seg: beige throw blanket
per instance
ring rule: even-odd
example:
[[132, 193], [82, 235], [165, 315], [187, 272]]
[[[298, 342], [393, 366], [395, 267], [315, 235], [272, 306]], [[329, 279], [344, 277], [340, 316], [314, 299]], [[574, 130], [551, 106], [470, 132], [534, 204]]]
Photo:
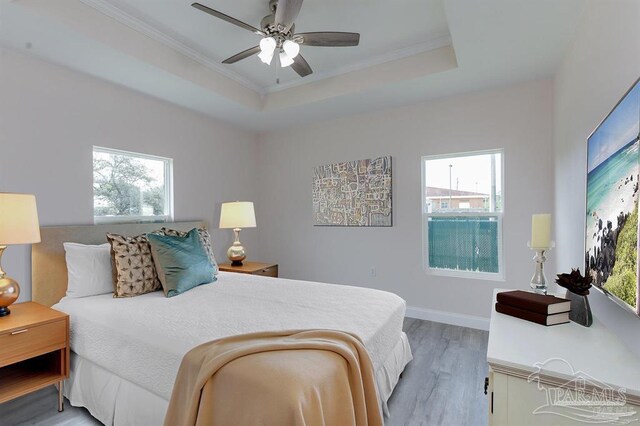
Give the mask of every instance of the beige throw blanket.
[[357, 337], [343, 332], [324, 330], [255, 333], [225, 338], [200, 345], [186, 354], [180, 367], [165, 420], [165, 426], [218, 425], [338, 425], [377, 426], [383, 424], [372, 364], [364, 346]]

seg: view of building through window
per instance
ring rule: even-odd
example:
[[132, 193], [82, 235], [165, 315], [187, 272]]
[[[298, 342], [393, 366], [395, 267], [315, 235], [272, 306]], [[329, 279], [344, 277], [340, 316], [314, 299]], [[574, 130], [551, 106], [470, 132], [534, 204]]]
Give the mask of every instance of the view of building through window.
[[445, 210], [461, 210], [500, 211], [502, 207], [502, 162], [500, 153], [485, 153], [481, 154], [472, 154], [453, 157], [425, 157], [425, 192], [428, 212], [434, 212]]
[[425, 257], [427, 269], [432, 270], [493, 274], [502, 274], [502, 243], [501, 238], [503, 203], [502, 152], [497, 151], [430, 157], [423, 157], [423, 206], [425, 241]]
[[170, 220], [172, 213], [171, 172], [172, 160], [165, 158], [108, 149], [104, 148], [94, 147], [93, 156], [94, 217], [96, 222], [131, 221], [163, 221]]

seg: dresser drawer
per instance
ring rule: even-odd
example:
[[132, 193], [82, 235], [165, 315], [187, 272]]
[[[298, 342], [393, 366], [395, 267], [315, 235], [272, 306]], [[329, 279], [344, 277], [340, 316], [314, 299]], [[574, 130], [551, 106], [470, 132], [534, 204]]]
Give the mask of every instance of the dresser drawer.
[[278, 265], [274, 265], [269, 267], [257, 270], [258, 271], [253, 272], [253, 275], [258, 275], [272, 277], [278, 278]]
[[0, 367], [10, 364], [62, 348], [66, 346], [67, 336], [67, 320], [59, 320], [53, 322], [41, 325], [23, 328], [8, 332], [0, 335]]

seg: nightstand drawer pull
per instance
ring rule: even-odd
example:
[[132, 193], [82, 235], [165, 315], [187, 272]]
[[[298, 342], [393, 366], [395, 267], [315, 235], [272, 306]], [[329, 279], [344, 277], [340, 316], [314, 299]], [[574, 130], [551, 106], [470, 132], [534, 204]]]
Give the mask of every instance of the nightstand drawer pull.
[[24, 333], [29, 331], [29, 329], [21, 329], [23, 330], [19, 330], [17, 331], [11, 332], [11, 335], [16, 335]]

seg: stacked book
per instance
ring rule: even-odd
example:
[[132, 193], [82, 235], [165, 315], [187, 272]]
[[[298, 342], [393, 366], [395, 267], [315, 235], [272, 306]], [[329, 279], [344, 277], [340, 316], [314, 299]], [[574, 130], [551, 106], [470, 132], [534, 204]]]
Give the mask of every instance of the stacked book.
[[524, 291], [517, 290], [515, 291], [501, 292], [497, 294], [497, 301], [495, 308], [497, 312], [533, 322], [547, 326], [561, 324], [569, 322], [570, 300], [547, 295], [543, 295]]

